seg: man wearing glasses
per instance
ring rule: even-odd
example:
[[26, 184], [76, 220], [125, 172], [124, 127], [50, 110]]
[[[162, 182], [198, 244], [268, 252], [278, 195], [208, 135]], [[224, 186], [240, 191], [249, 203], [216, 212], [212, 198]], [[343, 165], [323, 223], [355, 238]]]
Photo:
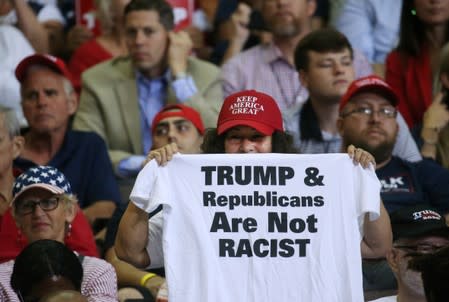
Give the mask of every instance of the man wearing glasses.
[[402, 208], [390, 215], [393, 234], [393, 247], [387, 254], [387, 260], [397, 280], [398, 286], [398, 291], [397, 296], [391, 296], [385, 297], [375, 300], [377, 302], [390, 302], [394, 301], [409, 302], [423, 302], [427, 301], [425, 295], [421, 275], [422, 274], [409, 268], [409, 262], [417, 256], [434, 253], [442, 248], [449, 246], [449, 228], [446, 224], [444, 217], [435, 209], [426, 204], [420, 204], [415, 206]]
[[[396, 118], [398, 99], [396, 95], [389, 85], [377, 76], [370, 76], [353, 81], [341, 99], [337, 124], [343, 140], [343, 149], [352, 144], [370, 152], [376, 159], [376, 173], [381, 183], [381, 197], [389, 214], [403, 207], [423, 203], [428, 203], [437, 209], [448, 217], [449, 209], [449, 171], [431, 160], [427, 159], [412, 163], [393, 155], [393, 149], [396, 142], [399, 129], [398, 123]], [[388, 290], [396, 288], [395, 279], [388, 266], [386, 261], [370, 260], [364, 260], [364, 290]]]

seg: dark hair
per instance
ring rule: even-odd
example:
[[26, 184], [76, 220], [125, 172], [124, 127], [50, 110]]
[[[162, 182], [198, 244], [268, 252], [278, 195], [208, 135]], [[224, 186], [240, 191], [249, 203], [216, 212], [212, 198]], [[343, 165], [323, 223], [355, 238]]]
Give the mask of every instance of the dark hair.
[[334, 29], [330, 28], [326, 28], [313, 31], [302, 38], [296, 47], [294, 55], [295, 66], [297, 70], [307, 70], [309, 63], [309, 57], [308, 52], [313, 51], [321, 53], [328, 52], [338, 52], [342, 51], [347, 48], [350, 52], [351, 58], [353, 58], [353, 50], [351, 45], [345, 35]]
[[[224, 153], [225, 151], [224, 144], [226, 132], [218, 136], [216, 128], [211, 128], [206, 130], [206, 132], [203, 138], [203, 142], [201, 146], [203, 153]], [[272, 136], [272, 153], [297, 153], [297, 151], [293, 145], [293, 137], [289, 134], [285, 132], [275, 130]]]
[[[421, 46], [425, 43], [427, 39], [425, 33], [426, 26], [424, 22], [422, 22], [416, 14], [412, 14], [412, 10], [414, 10], [414, 0], [410, 0], [406, 1], [403, 1], [402, 8], [400, 26], [399, 40], [397, 48], [398, 51], [410, 56], [418, 56], [421, 50]], [[449, 41], [449, 30], [446, 31], [446, 37], [445, 41]], [[449, 22], [447, 22], [447, 29], [448, 29]]]
[[164, 0], [131, 0], [125, 7], [124, 12], [124, 16], [127, 16], [128, 13], [135, 11], [147, 10], [151, 10], [156, 11], [159, 15], [159, 20], [166, 30], [171, 31], [174, 27], [174, 21], [173, 8]]
[[449, 246], [435, 252], [437, 253], [422, 256], [418, 256], [412, 259], [409, 263], [409, 268], [421, 272], [427, 302], [445, 302], [448, 298], [448, 289], [447, 289], [449, 282]]
[[36, 241], [26, 246], [16, 259], [11, 277], [11, 286], [17, 294], [23, 297], [27, 297], [31, 292], [34, 285], [47, 278], [54, 276], [60, 276], [65, 277], [72, 282], [76, 290], [80, 291], [83, 274], [83, 268], [76, 254], [62, 243], [57, 241], [44, 239]]

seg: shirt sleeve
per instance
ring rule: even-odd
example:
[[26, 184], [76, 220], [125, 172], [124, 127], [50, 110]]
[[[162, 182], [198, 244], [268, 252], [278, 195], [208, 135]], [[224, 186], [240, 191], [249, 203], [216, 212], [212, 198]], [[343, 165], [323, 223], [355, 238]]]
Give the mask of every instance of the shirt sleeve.
[[82, 286], [81, 290], [82, 294], [86, 296], [89, 302], [114, 302], [118, 301], [117, 286], [117, 279], [115, 271], [112, 265], [103, 260], [90, 257], [85, 257], [83, 261], [83, 270], [84, 270]]
[[361, 0], [347, 0], [341, 9], [339, 14], [335, 20], [335, 27], [347, 37], [351, 44], [359, 49], [367, 58], [369, 62], [373, 62], [374, 56], [374, 51], [373, 21], [367, 9], [367, 1]]
[[177, 98], [180, 102], [184, 102], [188, 100], [194, 95], [198, 92], [198, 90], [192, 76], [188, 75], [187, 76], [176, 79], [172, 82], [172, 86], [174, 91]]
[[150, 204], [150, 194], [154, 186], [154, 183], [156, 179], [157, 163], [154, 159], [148, 163], [144, 167], [139, 173], [137, 177], [133, 188], [130, 195], [130, 200], [139, 208], [149, 213], [150, 213], [156, 209], [158, 205], [154, 204]]
[[117, 168], [119, 176], [124, 178], [128, 177], [132, 177], [137, 175], [141, 169], [141, 167], [146, 157], [142, 155], [134, 155], [129, 157], [128, 157], [120, 161]]

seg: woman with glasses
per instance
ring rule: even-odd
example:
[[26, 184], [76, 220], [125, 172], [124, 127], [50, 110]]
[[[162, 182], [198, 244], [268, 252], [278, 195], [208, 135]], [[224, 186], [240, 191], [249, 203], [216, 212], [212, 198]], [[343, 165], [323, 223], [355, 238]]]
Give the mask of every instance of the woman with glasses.
[[[70, 185], [64, 175], [55, 168], [47, 166], [37, 166], [28, 170], [16, 179], [13, 189], [12, 212], [16, 223], [23, 236], [31, 243], [44, 239], [54, 240], [64, 243], [66, 237], [70, 236], [71, 224], [78, 210], [77, 199], [72, 193]], [[100, 259], [76, 254], [82, 264], [84, 271], [83, 281], [81, 285], [81, 293], [87, 297], [89, 301], [117, 301], [117, 288], [115, 271], [111, 265]], [[0, 301], [20, 301], [18, 296], [11, 287], [10, 280], [14, 265], [14, 260], [0, 264]]]

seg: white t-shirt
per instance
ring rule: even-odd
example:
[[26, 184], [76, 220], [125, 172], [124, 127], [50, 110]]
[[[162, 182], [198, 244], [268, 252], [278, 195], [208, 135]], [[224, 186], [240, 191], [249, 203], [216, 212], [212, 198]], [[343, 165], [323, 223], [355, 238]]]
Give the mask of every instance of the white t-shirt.
[[[353, 164], [347, 154], [305, 155], [281, 154], [213, 154], [207, 155], [176, 155], [168, 165], [159, 168], [155, 162], [151, 162], [140, 172], [130, 198], [140, 208], [151, 211], [163, 203], [163, 251], [170, 302], [185, 301], [241, 301], [250, 302], [271, 301], [358, 302], [363, 301], [360, 242], [363, 236], [362, 232], [363, 220], [366, 213], [371, 213], [374, 220], [379, 216], [380, 186], [373, 169], [367, 170]], [[159, 241], [149, 243], [160, 246]]]

